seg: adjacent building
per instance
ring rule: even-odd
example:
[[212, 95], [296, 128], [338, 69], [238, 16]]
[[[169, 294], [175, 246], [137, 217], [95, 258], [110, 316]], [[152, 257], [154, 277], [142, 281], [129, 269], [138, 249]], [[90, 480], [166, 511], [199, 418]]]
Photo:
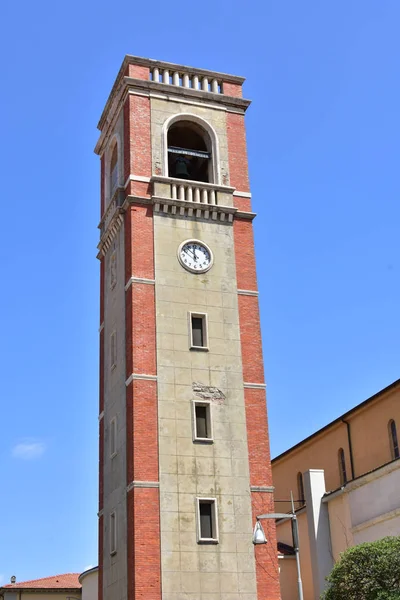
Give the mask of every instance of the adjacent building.
[[252, 534], [255, 515], [273, 511], [273, 498], [252, 222], [256, 214], [252, 213], [247, 164], [244, 116], [250, 102], [242, 97], [243, 77], [126, 55], [99, 122], [100, 135], [96, 148], [101, 161], [101, 209], [99, 257], [101, 266], [100, 383], [99, 600], [278, 600], [280, 596], [274, 522], [268, 523], [269, 546], [253, 549]]
[[[296, 500], [297, 514], [300, 532], [300, 558], [305, 600], [317, 600], [326, 584], [325, 579], [341, 552], [351, 546], [367, 541], [373, 541], [389, 535], [400, 535], [400, 456], [398, 432], [400, 425], [400, 379], [390, 385], [274, 459], [272, 465], [276, 500], [287, 500], [292, 490]], [[289, 551], [280, 555], [280, 571], [282, 600], [296, 599], [297, 579], [294, 558]], [[291, 545], [290, 521], [279, 521], [277, 525], [277, 541]], [[276, 505], [280, 512], [289, 512], [289, 503], [279, 501]]]
[[[15, 577], [11, 577], [11, 583], [0, 588], [0, 597], [3, 600], [81, 600], [82, 596], [81, 584], [79, 580], [79, 573], [68, 573], [39, 579], [21, 582], [16, 581]], [[87, 600], [95, 600], [95, 598], [87, 598]]]

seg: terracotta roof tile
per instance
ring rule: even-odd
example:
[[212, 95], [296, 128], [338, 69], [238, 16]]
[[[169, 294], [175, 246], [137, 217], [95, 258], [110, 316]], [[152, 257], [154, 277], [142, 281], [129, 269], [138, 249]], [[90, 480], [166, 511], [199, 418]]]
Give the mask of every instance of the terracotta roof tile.
[[21, 582], [17, 582], [14, 584], [10, 584], [3, 586], [3, 588], [26, 589], [69, 589], [76, 589], [81, 588], [78, 578], [81, 573], [69, 573], [33, 580]]

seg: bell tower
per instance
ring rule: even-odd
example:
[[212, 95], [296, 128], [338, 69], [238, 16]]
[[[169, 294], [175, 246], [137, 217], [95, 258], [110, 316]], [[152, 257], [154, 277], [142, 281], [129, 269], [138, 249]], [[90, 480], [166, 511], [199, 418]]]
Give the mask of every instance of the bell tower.
[[99, 554], [99, 600], [280, 600], [279, 580], [274, 522], [266, 522], [268, 545], [253, 547], [252, 534], [256, 514], [274, 512], [252, 223], [251, 198], [248, 179], [244, 117], [250, 102], [242, 97], [243, 78], [220, 73], [126, 55], [99, 122], [100, 137], [95, 150], [101, 158], [101, 209], [99, 257], [101, 266], [100, 365]]

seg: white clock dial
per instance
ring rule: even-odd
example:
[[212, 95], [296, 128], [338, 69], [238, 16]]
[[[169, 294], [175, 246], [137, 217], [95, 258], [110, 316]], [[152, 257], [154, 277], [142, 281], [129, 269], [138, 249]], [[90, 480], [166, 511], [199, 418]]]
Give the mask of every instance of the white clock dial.
[[181, 244], [178, 250], [178, 258], [182, 266], [188, 270], [195, 273], [202, 273], [210, 269], [213, 262], [213, 258], [211, 250], [202, 242], [197, 240], [187, 240]]

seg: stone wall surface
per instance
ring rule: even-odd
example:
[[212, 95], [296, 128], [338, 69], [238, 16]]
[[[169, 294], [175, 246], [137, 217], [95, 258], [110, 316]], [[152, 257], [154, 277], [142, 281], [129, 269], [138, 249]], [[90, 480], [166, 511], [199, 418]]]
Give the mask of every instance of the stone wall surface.
[[[254, 554], [251, 539], [252, 524], [247, 443], [233, 238], [233, 226], [157, 215], [154, 219], [155, 246], [157, 343], [160, 477], [160, 499], [163, 600], [182, 598], [189, 600], [222, 599], [228, 597], [232, 600], [256, 600], [256, 588]], [[201, 386], [212, 386], [223, 393], [211, 393], [214, 440], [212, 444], [193, 443], [192, 401], [201, 393]], [[206, 274], [193, 274], [184, 270], [176, 258], [179, 244], [188, 239], [200, 239], [210, 246], [214, 254], [214, 266]], [[197, 543], [196, 497], [216, 498], [218, 503], [219, 544], [206, 545]], [[188, 311], [208, 314], [209, 351], [190, 350]]]

